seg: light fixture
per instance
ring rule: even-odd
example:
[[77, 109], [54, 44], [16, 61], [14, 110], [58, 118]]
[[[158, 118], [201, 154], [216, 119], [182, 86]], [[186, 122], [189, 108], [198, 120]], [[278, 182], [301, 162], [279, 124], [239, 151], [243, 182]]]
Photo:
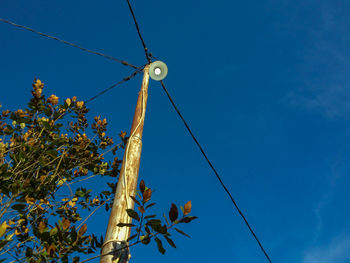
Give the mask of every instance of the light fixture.
[[165, 63], [161, 61], [155, 61], [150, 64], [149, 72], [150, 76], [153, 80], [157, 80], [158, 81], [162, 80], [167, 76], [168, 70], [168, 69]]

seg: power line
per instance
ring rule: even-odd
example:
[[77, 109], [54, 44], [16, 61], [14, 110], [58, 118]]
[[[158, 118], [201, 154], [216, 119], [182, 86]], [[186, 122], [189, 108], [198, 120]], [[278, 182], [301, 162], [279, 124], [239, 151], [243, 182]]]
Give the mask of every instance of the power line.
[[100, 56], [114, 61], [122, 64], [126, 66], [129, 66], [135, 69], [138, 69], [138, 67], [127, 62], [123, 60], [118, 59], [109, 55], [104, 54], [99, 52], [88, 49], [58, 38], [38, 31], [29, 27], [23, 25], [17, 24], [11, 21], [1, 18], [0, 17], [0, 21], [8, 24], [18, 28], [24, 29], [26, 30], [34, 33], [57, 41], [62, 43], [79, 49], [86, 52]]
[[94, 100], [108, 91], [122, 84], [123, 83], [128, 81], [133, 78], [143, 70], [143, 67], [140, 67], [130, 75], [124, 78], [120, 81], [109, 87], [100, 92], [94, 96], [85, 101], [86, 104]]
[[177, 113], [183, 122], [191, 136], [199, 148], [202, 154], [211, 168], [215, 174], [221, 185], [229, 196], [236, 209], [244, 221], [253, 236], [257, 242], [260, 248], [269, 262], [272, 263], [272, 262], [269, 256], [263, 247], [259, 239], [256, 235], [243, 213], [227, 188], [223, 182], [220, 176], [211, 162], [208, 158], [205, 152], [200, 144], [194, 135], [189, 126], [182, 115], [178, 108], [175, 104], [173, 100], [165, 86], [163, 81], [161, 81], [161, 83], [162, 87], [171, 103]]
[[[251, 227], [249, 223], [243, 213], [227, 188], [223, 182], [220, 176], [211, 162], [208, 158], [202, 147], [196, 138], [179, 110], [172, 99], [162, 80], [161, 83], [163, 89], [167, 95], [171, 103], [186, 127], [191, 136], [199, 148], [202, 154], [215, 174], [221, 185], [229, 196], [232, 202], [247, 226], [253, 236], [257, 242], [260, 248], [269, 262], [272, 263], [272, 262], [267, 253], [263, 247], [260, 241]], [[150, 64], [151, 62], [151, 57], [156, 58], [152, 54], [148, 52], [148, 49], [144, 41], [139, 28], [136, 18], [129, 0], [126, 0], [128, 4], [131, 13], [133, 17], [136, 28], [140, 39], [144, 48], [145, 54], [147, 59]]]
[[127, 0], [128, 5], [134, 21], [137, 31], [138, 34], [144, 48], [145, 54], [147, 59], [150, 64], [151, 62], [151, 56], [148, 51], [148, 49], [142, 36], [140, 30], [139, 26], [134, 13], [133, 9], [131, 5], [130, 0]]

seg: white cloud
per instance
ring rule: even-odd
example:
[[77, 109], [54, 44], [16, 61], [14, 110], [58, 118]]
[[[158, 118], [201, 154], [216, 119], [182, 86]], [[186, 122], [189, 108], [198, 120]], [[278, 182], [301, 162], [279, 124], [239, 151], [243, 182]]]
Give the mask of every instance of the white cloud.
[[305, 257], [304, 255], [303, 263], [348, 263], [350, 260], [350, 235], [345, 236], [340, 236], [332, 240], [331, 243], [323, 247], [316, 247], [309, 250], [305, 252]]
[[319, 16], [319, 20], [316, 20], [312, 27], [308, 28], [308, 32], [310, 37], [308, 47], [303, 54], [304, 58], [302, 65], [300, 65], [302, 84], [298, 89], [291, 92], [285, 97], [286, 101], [293, 106], [304, 110], [321, 114], [329, 118], [341, 117], [350, 118], [350, 52], [348, 44], [350, 40], [349, 34], [347, 34], [350, 23], [345, 6], [341, 7], [332, 2], [330, 2], [318, 8]]
[[314, 87], [311, 92], [312, 94], [307, 96], [301, 92], [291, 92], [287, 95], [286, 100], [293, 106], [311, 112], [316, 112], [322, 114], [328, 118], [345, 117], [350, 117], [350, 83], [344, 83], [344, 86], [329, 86], [317, 88]]

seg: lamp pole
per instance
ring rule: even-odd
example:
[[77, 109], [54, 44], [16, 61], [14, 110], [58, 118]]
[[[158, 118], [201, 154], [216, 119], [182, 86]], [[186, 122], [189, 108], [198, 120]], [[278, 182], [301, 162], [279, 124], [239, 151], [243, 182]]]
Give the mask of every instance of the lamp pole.
[[[148, 95], [149, 73], [149, 69], [150, 65], [146, 65], [143, 71], [144, 72], [142, 85], [139, 93], [129, 138], [127, 142], [116, 190], [113, 204], [110, 215], [104, 243], [101, 249], [100, 263], [121, 263], [128, 262], [129, 257], [128, 248], [121, 249], [127, 245], [126, 241], [130, 235], [131, 228], [125, 227], [118, 227], [117, 223], [131, 223], [131, 218], [126, 214], [126, 209], [133, 209], [135, 203], [129, 196], [135, 196], [136, 192], [142, 147], [142, 138], [145, 114]], [[114, 250], [118, 250], [114, 254]]]

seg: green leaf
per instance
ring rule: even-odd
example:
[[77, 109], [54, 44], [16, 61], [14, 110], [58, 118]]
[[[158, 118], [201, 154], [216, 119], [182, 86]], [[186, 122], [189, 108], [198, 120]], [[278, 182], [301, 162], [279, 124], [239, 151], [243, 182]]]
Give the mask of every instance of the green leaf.
[[33, 254], [33, 249], [29, 247], [26, 248], [25, 256], [28, 258], [32, 256]]
[[147, 219], [156, 217], [156, 215], [147, 215], [149, 216], [145, 216], [144, 219], [146, 220]]
[[126, 227], [124, 226], [128, 227], [132, 227], [136, 225], [129, 223], [118, 223], [117, 226], [120, 227]]
[[151, 203], [149, 204], [145, 207], [146, 209], [151, 207], [155, 205], [157, 203]]
[[131, 196], [130, 197], [134, 202], [140, 206], [141, 204], [140, 203], [135, 197]]
[[167, 241], [169, 244], [170, 245], [175, 248], [176, 248], [176, 246], [172, 239], [171, 240], [168, 236], [164, 235], [164, 237]]
[[183, 232], [183, 231], [176, 228], [174, 228], [175, 230], [181, 234], [186, 236], [187, 237], [192, 238], [187, 234]]
[[156, 237], [155, 240], [157, 244], [158, 249], [161, 254], [164, 254], [166, 250], [164, 248], [160, 239]]
[[58, 230], [56, 226], [54, 229], [53, 227], [50, 231], [50, 236], [55, 236], [58, 232]]
[[161, 220], [157, 219], [153, 219], [149, 220], [146, 224], [148, 225], [157, 224], [161, 224]]
[[84, 197], [84, 195], [85, 195], [83, 191], [79, 190], [76, 191], [76, 196], [80, 197]]
[[140, 236], [141, 243], [145, 245], [149, 244], [151, 240], [151, 239], [147, 233], [145, 236]]
[[136, 194], [141, 200], [142, 198], [142, 197], [137, 190]]
[[75, 226], [74, 225], [71, 229], [71, 234], [70, 232], [71, 240], [72, 242], [76, 241], [78, 237], [78, 234], [77, 234]]
[[197, 217], [195, 216], [187, 216], [189, 217], [185, 217], [180, 220], [179, 223], [188, 223], [195, 219], [197, 219]]
[[160, 226], [162, 225], [158, 225], [155, 230], [156, 231], [161, 234], [166, 234], [167, 233], [167, 229], [166, 225]]
[[169, 212], [169, 217], [172, 223], [173, 222], [178, 218], [178, 210], [175, 204], [172, 204], [171, 208]]
[[180, 210], [181, 208], [182, 213], [184, 213], [184, 209], [183, 206], [180, 206]]
[[26, 204], [16, 204], [12, 206], [12, 209], [19, 211], [22, 211], [25, 207], [26, 209]]
[[166, 221], [169, 226], [170, 224], [165, 214], [163, 212], [163, 216]]
[[131, 236], [126, 240], [128, 242], [133, 239], [138, 235], [136, 234]]
[[149, 234], [151, 234], [151, 232], [148, 226], [146, 224], [144, 227], [146, 232]]
[[139, 186], [141, 193], [144, 193], [145, 189], [145, 184], [143, 180], [141, 180]]
[[132, 209], [126, 209], [127, 214], [132, 218], [138, 221], [140, 221], [140, 218], [137, 212], [136, 212]]

